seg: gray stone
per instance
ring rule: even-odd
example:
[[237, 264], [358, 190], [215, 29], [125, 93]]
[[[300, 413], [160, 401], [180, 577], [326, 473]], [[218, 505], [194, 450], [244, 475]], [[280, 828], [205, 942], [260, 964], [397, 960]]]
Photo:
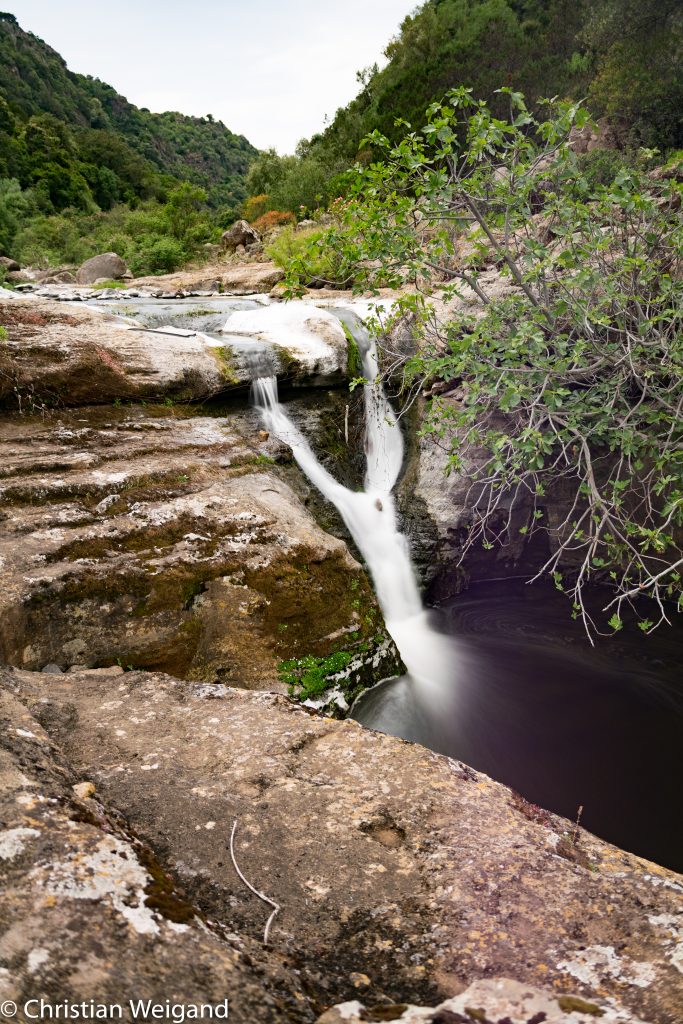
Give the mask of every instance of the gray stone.
[[239, 220], [234, 223], [231, 228], [224, 232], [221, 239], [223, 249], [229, 252], [236, 252], [240, 247], [244, 247], [243, 252], [249, 244], [260, 243], [261, 239], [259, 232], [255, 229], [245, 220]]
[[91, 284], [99, 279], [114, 280], [119, 280], [129, 273], [127, 265], [116, 253], [111, 252], [92, 257], [82, 264], [77, 273], [77, 283], [82, 284]]

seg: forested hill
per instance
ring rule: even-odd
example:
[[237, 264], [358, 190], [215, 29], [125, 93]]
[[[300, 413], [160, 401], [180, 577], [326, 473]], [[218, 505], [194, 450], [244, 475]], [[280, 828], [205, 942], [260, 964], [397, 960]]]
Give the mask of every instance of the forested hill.
[[596, 117], [609, 116], [626, 143], [667, 148], [683, 145], [683, 80], [681, 60], [683, 41], [683, 11], [679, 0], [429, 0], [403, 22], [400, 32], [384, 51], [389, 63], [381, 71], [373, 67], [360, 76], [363, 87], [355, 101], [338, 112], [326, 134], [329, 145], [353, 145], [359, 128], [393, 133], [396, 116], [420, 125], [427, 105], [455, 86], [472, 87], [476, 96], [490, 102], [501, 85], [523, 92], [529, 101], [554, 96], [586, 99]]
[[155, 114], [134, 106], [110, 86], [98, 80], [71, 72], [60, 55], [35, 35], [22, 29], [13, 15], [0, 12], [0, 178], [15, 178], [25, 187], [40, 187], [55, 210], [71, 207], [85, 208], [90, 200], [105, 211], [117, 203], [163, 197], [178, 180], [189, 181], [206, 190], [210, 207], [236, 210], [245, 195], [244, 182], [247, 169], [257, 150], [244, 137], [235, 135], [209, 115], [200, 119], [176, 113]]
[[540, 98], [559, 97], [585, 101], [594, 118], [607, 118], [612, 136], [627, 155], [642, 147], [657, 148], [661, 155], [683, 145], [683, 7], [680, 0], [426, 0], [405, 20], [385, 51], [386, 66], [368, 68], [358, 74], [360, 90], [356, 98], [338, 111], [325, 130], [299, 145], [296, 157], [280, 157], [268, 152], [253, 164], [249, 182], [249, 195], [263, 197], [260, 207], [295, 211], [302, 205], [312, 208], [340, 194], [344, 187], [337, 176], [357, 158], [366, 159], [371, 155], [369, 150], [358, 151], [362, 138], [377, 129], [394, 141], [405, 135], [405, 125], [395, 125], [399, 118], [421, 128], [427, 107], [453, 87], [466, 86], [476, 98], [486, 100], [498, 116], [508, 115], [508, 100], [495, 92], [505, 86], [524, 93], [532, 109]]

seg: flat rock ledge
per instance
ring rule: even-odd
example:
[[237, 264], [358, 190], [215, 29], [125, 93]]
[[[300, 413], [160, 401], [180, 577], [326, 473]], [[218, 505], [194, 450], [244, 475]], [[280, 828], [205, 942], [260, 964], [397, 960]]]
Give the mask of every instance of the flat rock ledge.
[[282, 281], [285, 275], [283, 270], [270, 261], [253, 261], [229, 263], [223, 262], [211, 264], [192, 270], [185, 270], [166, 275], [137, 278], [132, 282], [135, 287], [149, 287], [162, 288], [166, 291], [194, 289], [209, 289], [235, 294], [267, 293]]
[[[2, 668], [0, 676], [4, 718], [0, 741], [6, 773], [0, 844], [6, 878], [1, 906], [0, 987], [6, 999], [37, 994], [120, 996], [134, 988], [206, 1002], [212, 992], [231, 999], [231, 1019], [244, 1022], [368, 1020], [573, 1024], [589, 1020], [679, 1024], [683, 995], [683, 877], [611, 846], [458, 762], [397, 739], [308, 712], [282, 695], [183, 681], [156, 673], [103, 671], [50, 675]], [[264, 949], [264, 927], [271, 909], [252, 894], [235, 871], [228, 846], [235, 821], [235, 859], [247, 880], [281, 906]], [[514, 998], [523, 1009], [503, 1009]]]
[[[8, 298], [0, 294], [0, 324], [7, 329], [7, 338], [0, 346], [0, 404], [24, 410], [88, 405], [137, 400], [203, 401], [250, 385], [255, 373], [254, 365], [227, 336], [223, 343], [198, 331], [151, 330], [131, 319], [118, 318], [100, 309], [34, 296]], [[272, 365], [270, 371], [295, 383], [331, 385], [347, 380], [348, 349], [344, 332], [327, 313], [309, 309], [307, 315], [312, 326], [298, 347], [264, 345], [264, 353]]]

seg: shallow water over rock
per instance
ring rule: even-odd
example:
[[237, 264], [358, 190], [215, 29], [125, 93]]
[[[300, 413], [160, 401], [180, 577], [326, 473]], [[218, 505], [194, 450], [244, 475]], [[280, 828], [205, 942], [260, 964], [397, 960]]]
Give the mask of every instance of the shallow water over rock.
[[351, 715], [364, 725], [420, 743], [457, 758], [518, 790], [526, 800], [574, 819], [582, 805], [581, 823], [596, 834], [643, 856], [680, 870], [683, 866], [683, 822], [676, 810], [680, 798], [683, 740], [683, 691], [679, 683], [683, 630], [679, 621], [647, 638], [634, 627], [591, 648], [579, 623], [572, 622], [567, 601], [550, 586], [509, 581], [475, 585], [440, 613], [440, 627], [453, 638], [453, 682], [447, 695], [423, 690], [407, 676], [387, 681], [361, 696]]

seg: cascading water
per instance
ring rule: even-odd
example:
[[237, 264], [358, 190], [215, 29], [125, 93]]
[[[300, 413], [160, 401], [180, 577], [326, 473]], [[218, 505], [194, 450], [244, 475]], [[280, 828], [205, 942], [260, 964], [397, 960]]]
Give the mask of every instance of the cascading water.
[[297, 463], [315, 487], [336, 506], [369, 568], [388, 629], [412, 678], [423, 688], [438, 687], [442, 698], [448, 693], [453, 675], [454, 659], [452, 644], [431, 626], [419, 593], [406, 538], [400, 533], [392, 490], [400, 472], [403, 460], [403, 442], [400, 427], [378, 379], [378, 362], [374, 341], [359, 320], [344, 311], [343, 318], [352, 331], [359, 350], [365, 379], [364, 392], [366, 431], [366, 467], [364, 492], [354, 492], [343, 486], [320, 464], [307, 441], [279, 403], [276, 376], [260, 377], [253, 382], [254, 399], [268, 429], [290, 447]]

